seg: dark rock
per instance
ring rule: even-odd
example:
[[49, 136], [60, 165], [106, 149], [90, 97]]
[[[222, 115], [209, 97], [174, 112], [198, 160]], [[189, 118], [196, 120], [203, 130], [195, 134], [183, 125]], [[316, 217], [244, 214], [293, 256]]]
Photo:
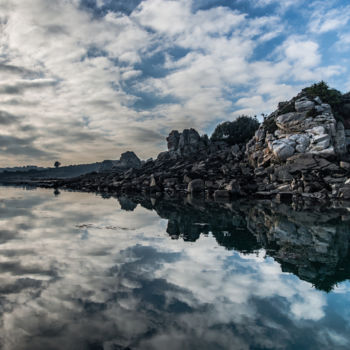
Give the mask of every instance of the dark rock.
[[339, 191], [339, 197], [343, 199], [348, 200], [350, 199], [350, 185], [345, 185], [345, 186], [340, 188]]
[[205, 188], [203, 180], [200, 179], [196, 179], [189, 182], [188, 186], [187, 191], [191, 193], [196, 193], [203, 192]]
[[169, 151], [175, 151], [179, 148], [178, 147], [180, 137], [180, 133], [176, 130], [172, 130], [166, 139], [167, 141], [167, 146]]
[[226, 190], [216, 190], [214, 193], [214, 199], [217, 200], [226, 200], [230, 199], [230, 192]]
[[277, 201], [283, 203], [281, 202], [286, 202], [288, 203], [292, 201], [293, 197], [293, 192], [280, 192], [278, 193], [277, 193], [276, 197]]

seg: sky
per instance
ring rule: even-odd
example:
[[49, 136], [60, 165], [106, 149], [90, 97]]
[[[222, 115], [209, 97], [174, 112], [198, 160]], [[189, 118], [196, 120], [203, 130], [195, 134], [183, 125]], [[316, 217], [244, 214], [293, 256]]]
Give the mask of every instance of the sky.
[[344, 93], [350, 91], [350, 3], [345, 0], [311, 1], [293, 0], [68, 0], [0, 0], [0, 167], [34, 164], [44, 166], [53, 166], [54, 161], [59, 160], [63, 165], [94, 162], [106, 159], [118, 159], [122, 152], [133, 150], [142, 159], [153, 157], [167, 148], [165, 138], [171, 130], [193, 127], [201, 133], [211, 134], [217, 124], [244, 114], [259, 116], [274, 111], [278, 102], [290, 99], [304, 87], [322, 80]]

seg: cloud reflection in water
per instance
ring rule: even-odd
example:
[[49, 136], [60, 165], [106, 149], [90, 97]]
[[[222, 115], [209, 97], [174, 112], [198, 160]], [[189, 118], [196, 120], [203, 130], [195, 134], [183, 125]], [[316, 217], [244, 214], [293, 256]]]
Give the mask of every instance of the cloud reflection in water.
[[[350, 300], [350, 284], [344, 281], [329, 294], [315, 289], [310, 283], [301, 280], [294, 274], [282, 272], [280, 264], [270, 257], [265, 257], [266, 252], [248, 231], [241, 230], [245, 222], [232, 216], [231, 226], [226, 223], [223, 214], [215, 213], [220, 218], [216, 233], [208, 221], [192, 213], [192, 223], [170, 205], [167, 210], [151, 211], [125, 200], [120, 202], [128, 211], [122, 209], [115, 199], [104, 199], [90, 194], [62, 192], [58, 197], [46, 190], [28, 191], [12, 188], [1, 188], [0, 221], [0, 273], [1, 313], [0, 342], [3, 349], [190, 349], [346, 349], [349, 345], [349, 316], [345, 307]], [[193, 232], [182, 239], [170, 239], [169, 234], [174, 238], [174, 226], [180, 232], [189, 227], [198, 231], [198, 238]], [[233, 224], [247, 241], [230, 239]]]

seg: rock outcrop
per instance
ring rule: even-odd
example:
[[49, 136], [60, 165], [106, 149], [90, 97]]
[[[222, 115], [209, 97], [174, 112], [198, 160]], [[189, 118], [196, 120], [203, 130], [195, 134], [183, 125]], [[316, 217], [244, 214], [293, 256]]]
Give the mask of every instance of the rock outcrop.
[[184, 129], [182, 133], [180, 133], [176, 130], [172, 131], [167, 138], [168, 152], [163, 152], [158, 155], [158, 159], [170, 158], [174, 159], [179, 158], [188, 158], [196, 154], [206, 155], [208, 152], [209, 140], [207, 135], [200, 136], [198, 132], [192, 128], [190, 129]]
[[[340, 156], [347, 153], [345, 128], [342, 122], [335, 119], [330, 105], [322, 102], [319, 96], [312, 100], [306, 97], [302, 97], [293, 102], [289, 102], [289, 107], [295, 111], [283, 113], [285, 106], [283, 105], [262, 123], [254, 138], [247, 144], [247, 154], [250, 164], [254, 167], [266, 166], [272, 164], [279, 164], [287, 160], [294, 155], [305, 154], [311, 154], [319, 156]], [[271, 130], [266, 125], [272, 124], [276, 127]]]
[[[333, 104], [334, 108], [317, 96], [310, 97], [304, 89], [299, 95], [287, 102], [279, 103], [278, 109], [269, 115], [260, 126], [251, 140], [246, 144], [231, 145], [223, 140], [217, 141], [210, 140], [206, 135], [200, 136], [195, 129], [186, 129], [181, 132], [173, 129], [167, 138], [168, 150], [159, 154], [155, 160], [151, 159], [142, 163], [133, 152], [125, 152], [119, 160], [112, 163], [113, 167], [98, 174], [92, 174], [73, 179], [55, 182], [51, 185], [88, 191], [94, 191], [110, 193], [141, 193], [174, 197], [189, 194], [211, 197], [218, 201], [227, 201], [239, 196], [250, 196], [266, 198], [276, 197], [280, 201], [288, 200], [299, 201], [311, 199], [321, 201], [337, 199], [350, 200], [350, 157], [348, 150], [350, 143], [350, 131], [347, 127], [350, 117], [346, 114], [350, 104], [350, 97], [342, 96], [342, 104]], [[312, 88], [317, 89], [321, 86], [323, 92], [328, 91], [323, 84]], [[111, 163], [106, 162], [106, 167], [111, 167]]]
[[101, 164], [98, 171], [102, 173], [113, 171], [125, 171], [131, 169], [137, 169], [141, 168], [142, 163], [141, 161], [134, 152], [128, 151], [123, 153], [122, 153], [119, 160], [104, 160]]

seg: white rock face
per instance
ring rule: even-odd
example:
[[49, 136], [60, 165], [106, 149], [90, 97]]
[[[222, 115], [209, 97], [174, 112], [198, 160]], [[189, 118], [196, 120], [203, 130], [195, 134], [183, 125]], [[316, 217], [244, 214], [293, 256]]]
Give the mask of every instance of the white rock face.
[[302, 131], [304, 123], [306, 119], [306, 113], [298, 113], [293, 112], [289, 113], [283, 114], [277, 117], [276, 122], [277, 125], [282, 131], [287, 132], [293, 132]]
[[331, 107], [329, 104], [320, 104], [322, 105], [317, 105], [315, 106], [315, 110], [319, 113], [330, 113], [332, 112]]
[[295, 148], [296, 152], [300, 153], [304, 153], [310, 144], [310, 138], [305, 134], [294, 134], [287, 137], [291, 140], [293, 140], [296, 142], [296, 146]]
[[295, 144], [296, 143], [291, 140], [285, 139], [279, 139], [281, 140], [276, 140], [272, 142], [271, 141], [270, 148], [273, 153], [275, 157], [281, 161], [283, 161], [287, 159], [292, 156], [295, 152], [295, 147], [294, 149]]
[[295, 106], [296, 112], [292, 112], [279, 115], [276, 110], [274, 118], [277, 128], [273, 134], [268, 133], [264, 134], [264, 130], [263, 126], [256, 134], [255, 139], [255, 143], [247, 144], [248, 152], [251, 162], [259, 166], [263, 166], [271, 161], [284, 161], [296, 154], [301, 153], [306, 153], [324, 155], [346, 154], [348, 145], [350, 146], [350, 131], [344, 130], [344, 126], [341, 122], [337, 122], [334, 117], [331, 106], [322, 102], [321, 98], [317, 97], [312, 101], [304, 97], [295, 101]]
[[305, 112], [311, 110], [315, 107], [315, 103], [314, 102], [309, 100], [306, 98], [302, 98], [296, 101], [295, 102], [295, 108], [297, 112]]
[[336, 128], [335, 143], [335, 147], [337, 152], [341, 154], [343, 154], [347, 152], [347, 148], [346, 139], [345, 129], [343, 123], [339, 121], [337, 124]]

